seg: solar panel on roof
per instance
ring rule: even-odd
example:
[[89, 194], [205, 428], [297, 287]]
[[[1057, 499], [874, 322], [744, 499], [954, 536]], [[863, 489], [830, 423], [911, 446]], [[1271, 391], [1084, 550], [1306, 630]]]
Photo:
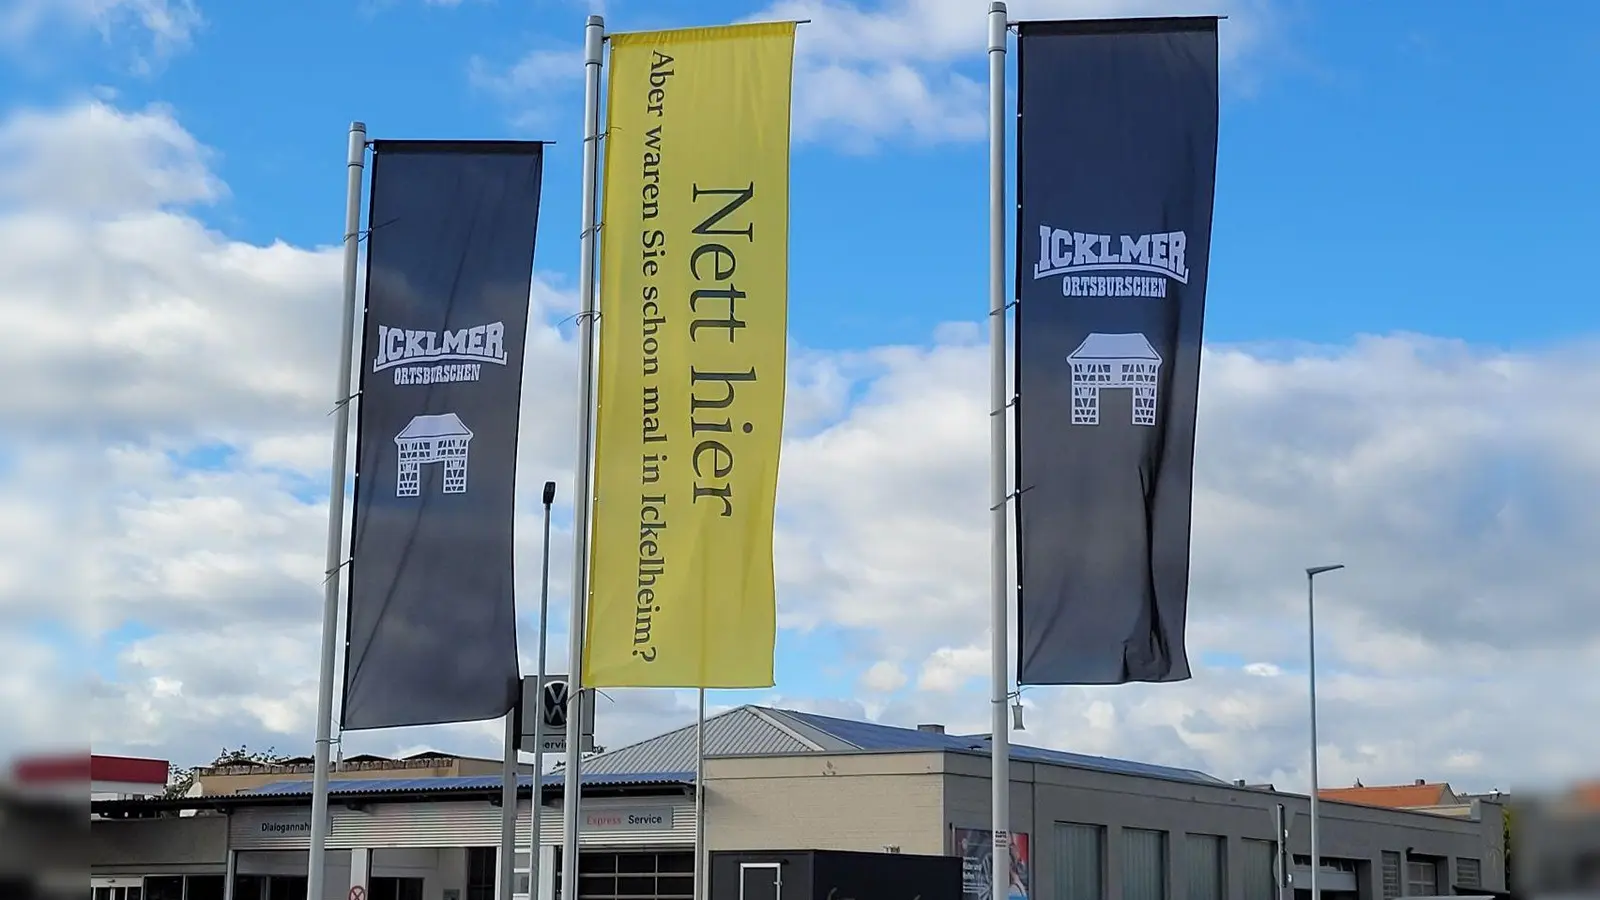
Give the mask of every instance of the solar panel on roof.
[[[789, 715], [864, 750], [881, 751], [912, 750], [988, 751], [987, 736], [970, 737], [841, 719], [811, 713], [784, 711]], [[1215, 784], [1227, 784], [1222, 780], [1198, 771], [1014, 744], [1011, 748], [1012, 758], [1024, 761], [1049, 763], [1106, 772]]]

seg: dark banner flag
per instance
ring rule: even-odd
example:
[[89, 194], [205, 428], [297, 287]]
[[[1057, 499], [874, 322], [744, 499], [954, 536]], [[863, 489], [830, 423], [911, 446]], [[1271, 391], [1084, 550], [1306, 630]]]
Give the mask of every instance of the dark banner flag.
[[372, 166], [366, 304], [361, 368], [343, 725], [348, 730], [480, 720], [502, 716], [517, 702], [520, 690], [513, 589], [513, 510], [520, 392], [542, 171], [541, 143], [376, 141]]
[[1191, 677], [1185, 646], [1195, 419], [1215, 175], [1218, 114], [1217, 21], [1211, 17], [1022, 23], [1019, 35], [1016, 377], [1020, 684], [1105, 684], [1178, 681]]

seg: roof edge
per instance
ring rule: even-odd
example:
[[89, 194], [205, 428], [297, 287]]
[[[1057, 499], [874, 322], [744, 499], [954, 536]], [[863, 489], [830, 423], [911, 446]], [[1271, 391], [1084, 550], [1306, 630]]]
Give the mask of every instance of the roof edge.
[[[776, 708], [764, 707], [753, 704], [747, 704], [750, 711], [759, 718], [808, 747], [814, 752], [830, 752], [814, 739], [803, 734], [790, 723], [782, 722], [776, 713], [784, 712]], [[841, 739], [841, 743], [850, 743]]]
[[[249, 793], [173, 798], [159, 797], [90, 801], [90, 813], [95, 814], [205, 810], [228, 812], [239, 808], [301, 806], [312, 800], [312, 791]], [[499, 801], [503, 788], [497, 783], [492, 785], [421, 787], [404, 790], [389, 789], [330, 791], [330, 803], [337, 805], [392, 803], [441, 802], [472, 800]], [[659, 777], [648, 781], [591, 783], [581, 785], [582, 797], [655, 796], [692, 790], [695, 785], [693, 773], [661, 773]], [[542, 796], [561, 791], [560, 773], [546, 774], [541, 785]], [[521, 776], [516, 791], [518, 798], [531, 798], [534, 787], [531, 776]]]

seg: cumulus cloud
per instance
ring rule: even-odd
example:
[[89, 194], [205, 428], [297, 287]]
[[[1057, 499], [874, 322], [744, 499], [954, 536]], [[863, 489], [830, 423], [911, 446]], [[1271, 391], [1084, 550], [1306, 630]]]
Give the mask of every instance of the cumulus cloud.
[[[750, 17], [754, 20], [810, 20], [797, 32], [794, 125], [796, 139], [826, 142], [853, 151], [867, 152], [892, 139], [924, 145], [979, 139], [987, 132], [986, 4], [962, 0], [884, 0], [874, 4], [826, 0], [780, 0]], [[1249, 65], [1280, 24], [1270, 5], [1258, 0], [1201, 3], [1190, 0], [1012, 0], [1007, 13], [1013, 21], [1072, 18], [1174, 15], [1229, 15], [1219, 29], [1219, 52], [1229, 84], [1247, 85], [1253, 75]]]
[[[1591, 550], [1600, 540], [1600, 426], [1580, 411], [1600, 408], [1600, 354], [1593, 343], [1514, 353], [1417, 335], [1383, 335], [1335, 346], [1211, 347], [1204, 356], [1189, 647], [1197, 677], [1183, 685], [1025, 689], [1028, 742], [1179, 765], [1291, 787], [1304, 783], [1304, 566], [1334, 560], [1350, 567], [1318, 585], [1324, 771], [1330, 783], [1446, 776], [1468, 788], [1580, 773], [1600, 732], [1600, 563]], [[0, 456], [0, 609], [7, 619], [0, 650], [21, 674], [0, 679], [11, 747], [60, 741], [73, 690], [89, 691], [95, 747], [198, 762], [239, 743], [309, 753], [315, 691], [338, 269], [334, 250], [244, 243], [203, 227], [184, 208], [225, 190], [204, 167], [205, 153], [166, 112], [83, 106], [15, 117], [0, 128], [25, 162], [71, 130], [110, 159], [140, 158], [105, 205], [23, 193], [0, 211], [1, 312], [21, 336], [0, 364], [9, 390], [0, 401], [12, 438]], [[794, 348], [779, 519], [780, 653], [827, 629], [861, 653], [860, 661], [811, 660], [845, 672], [839, 694], [792, 684], [752, 695], [781, 705], [905, 724], [942, 721], [954, 733], [986, 730], [988, 649], [985, 352], [975, 323], [954, 323], [919, 344], [836, 353]], [[567, 281], [541, 271], [534, 290], [520, 456], [519, 580], [522, 597], [537, 597], [539, 488], [546, 479], [561, 485], [552, 573], [551, 669], [564, 667], [576, 356]], [[692, 694], [617, 690], [600, 701], [600, 743], [613, 746], [692, 720]], [[494, 756], [497, 724], [346, 735], [347, 753], [426, 746]], [[59, 623], [94, 633], [87, 684], [62, 678], [59, 697], [26, 688], [81, 652]], [[520, 646], [531, 671], [538, 621], [523, 603]]]
[[[746, 17], [751, 21], [802, 20], [797, 34], [792, 114], [795, 139], [855, 153], [869, 153], [894, 140], [922, 146], [982, 139], [987, 130], [986, 41], [985, 4], [964, 0], [884, 0], [874, 3], [839, 0], [779, 0]], [[1255, 84], [1257, 62], [1283, 27], [1275, 8], [1264, 0], [1231, 0], [1221, 4], [1179, 0], [1013, 0], [1008, 11], [1012, 20], [1174, 15], [1228, 15], [1220, 27], [1219, 49], [1226, 85], [1232, 90], [1247, 90]], [[468, 68], [469, 81], [505, 101], [519, 126], [581, 125], [582, 47], [536, 48], [509, 65], [474, 57]], [[633, 27], [619, 21], [610, 27]]]
[[38, 49], [35, 42], [52, 32], [63, 31], [69, 34], [95, 32], [106, 44], [115, 44], [131, 53], [129, 60], [135, 72], [148, 73], [174, 53], [187, 48], [204, 21], [194, 0], [11, 0], [0, 13], [0, 42], [15, 53]]
[[[469, 60], [467, 71], [469, 84], [498, 98], [513, 111], [513, 120], [517, 127], [526, 129], [558, 127], [565, 124], [576, 130], [581, 127], [581, 103], [584, 68], [583, 50], [579, 47], [536, 48], [508, 65], [497, 64], [477, 55]], [[570, 107], [573, 114], [564, 115]]]

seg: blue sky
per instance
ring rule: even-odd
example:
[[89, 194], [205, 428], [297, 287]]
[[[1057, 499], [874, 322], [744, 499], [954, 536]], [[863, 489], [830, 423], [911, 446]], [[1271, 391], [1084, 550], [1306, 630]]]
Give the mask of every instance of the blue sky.
[[[1591, 89], [1600, 82], [1600, 7], [1580, 0], [1540, 3], [1537, 15], [1510, 15], [1503, 3], [1439, 2], [1288, 3], [1274, 6], [1274, 30], [1225, 81], [1208, 336], [1215, 341], [1338, 341], [1363, 332], [1415, 331], [1501, 345], [1540, 344], [1594, 328], [1598, 314], [1579, 261], [1593, 255], [1600, 187], [1592, 162], [1600, 131]], [[43, 101], [100, 86], [113, 87], [122, 107], [168, 102], [195, 137], [221, 152], [215, 167], [233, 194], [204, 217], [238, 239], [316, 244], [336, 240], [341, 215], [343, 132], [351, 118], [365, 120], [373, 137], [537, 137], [558, 141], [550, 157], [538, 260], [542, 271], [570, 276], [576, 265], [579, 87], [577, 66], [515, 98], [484, 85], [471, 72], [505, 70], [531, 50], [575, 50], [586, 10], [569, 0], [468, 0], [449, 7], [414, 0], [208, 4], [193, 45], [147, 75], [128, 75], [125, 56], [88, 37], [67, 44], [76, 52], [45, 72], [8, 71], [0, 86], [6, 96]], [[806, 346], [835, 349], [923, 340], [941, 320], [972, 319], [982, 307], [985, 151], [982, 142], [901, 142], [861, 155], [810, 142], [796, 146], [794, 166], [792, 334]], [[623, 0], [606, 9], [611, 29], [726, 21], [760, 11], [751, 3], [651, 3]], [[981, 79], [982, 54], [973, 53], [958, 70]], [[539, 122], [518, 121], [534, 103], [543, 111]]]
[[[1471, 451], [1491, 460], [1482, 468], [1384, 469], [1364, 493], [1350, 486], [1373, 446], [1412, 448], [1404, 433], [1345, 434], [1354, 418], [1313, 418], [1329, 395], [1374, 396], [1354, 382], [1388, 357], [1359, 350], [1358, 336], [1410, 333], [1466, 341], [1488, 359], [1396, 366], [1421, 378], [1457, 374], [1469, 419], [1481, 394], [1498, 389], [1500, 351], [1529, 351], [1515, 385], [1548, 387], [1541, 352], [1600, 335], [1593, 267], [1600, 228], [1600, 103], [1600, 3], [1556, 0], [1520, 7], [1483, 0], [1216, 0], [1236, 54], [1225, 68], [1207, 335], [1212, 344], [1256, 344], [1252, 364], [1328, 344], [1342, 361], [1288, 399], [1208, 362], [1206, 391], [1230, 398], [1227, 421], [1262, 432], [1228, 448], [1266, 469], [1299, 453], [1322, 461], [1289, 471], [1338, 470], [1337, 497], [1355, 497], [1325, 516], [1351, 546], [1391, 534], [1395, 484], [1442, 483], [1455, 492], [1424, 510], [1480, 541], [1481, 563], [1514, 589], [1538, 555], [1516, 556], [1506, 534], [1580, 543], [1594, 521], [1589, 509], [1510, 522], [1505, 511], [1566, 503], [1571, 470], [1552, 464], [1550, 433], [1519, 425]], [[537, 138], [551, 140], [536, 266], [548, 281], [570, 288], [578, 258], [582, 0], [194, 0], [204, 22], [169, 52], [152, 54], [148, 35], [123, 21], [104, 38], [92, 28], [45, 27], [0, 60], [0, 93], [8, 109], [61, 107], [97, 95], [127, 113], [158, 103], [215, 156], [208, 163], [230, 192], [217, 203], [183, 209], [234, 241], [311, 247], [337, 243], [343, 222], [345, 129], [358, 118], [375, 138]], [[832, 353], [910, 344], [930, 360], [947, 350], [933, 337], [942, 322], [978, 323], [985, 312], [986, 145], [956, 128], [882, 128], [873, 144], [841, 143], [834, 132], [798, 139], [793, 152], [791, 334], [801, 347]], [[781, 636], [778, 685], [787, 695], [849, 698], [893, 636], [842, 623]], [[216, 431], [169, 456], [172, 481], [200, 471], [240, 494], [239, 509], [278, 500], [229, 479], [266, 472], [301, 506], [320, 502], [324, 489], [291, 465], [259, 465]], [[1381, 586], [1411, 578], [1455, 602], [1446, 585], [1461, 544], [1420, 549], [1389, 540], [1385, 562], [1326, 588], [1383, 609]], [[1216, 617], [1242, 626], [1246, 641], [1216, 641], [1205, 662], [1234, 670], [1269, 658], [1292, 672], [1303, 646], [1298, 618], [1264, 621], [1252, 606]], [[760, 13], [768, 3], [607, 0], [607, 26], [618, 31], [733, 21]], [[178, 672], [182, 661], [156, 664], [160, 631], [133, 618], [103, 636], [94, 669], [109, 680], [122, 671]], [[982, 45], [954, 54], [933, 37], [927, 53], [901, 45], [895, 59], [954, 97], [984, 79]], [[1268, 538], [1321, 518], [1279, 495], [1243, 498], [1245, 475], [1227, 473], [1240, 503], [1219, 507]], [[166, 569], [208, 585], [181, 545], [131, 542], [141, 589], [161, 592]], [[815, 606], [838, 613], [837, 596], [878, 596], [882, 571], [828, 570]], [[917, 9], [949, 13], [958, 0], [862, 0], [854, 7], [915, 31]], [[1213, 579], [1249, 604], [1279, 588], [1231, 557]], [[266, 550], [215, 550], [239, 577], [241, 599], [262, 558], [291, 558], [289, 539]], [[1345, 621], [1349, 666], [1382, 669], [1360, 646], [1416, 648], [1381, 642], [1354, 610]], [[974, 630], [918, 639], [904, 662], [951, 660]], [[242, 519], [193, 537], [196, 557], [256, 526]], [[291, 509], [274, 528], [320, 545], [320, 526]], [[255, 655], [255, 644], [214, 645], [186, 636], [212, 660]], [[930, 480], [967, 472], [960, 447], [930, 463]], [[1584, 582], [1574, 570], [1545, 590], [1528, 596], [1581, 596]], [[858, 69], [874, 62], [833, 43], [817, 57]], [[280, 434], [286, 443], [326, 424], [320, 412]], [[861, 398], [883, 382], [852, 375], [846, 389]], [[33, 8], [83, 6], [82, 0], [26, 0]], [[928, 693], [923, 709], [939, 715], [947, 695]], [[145, 499], [143, 482], [123, 492], [133, 506]], [[1472, 696], [1441, 695], [1450, 707], [1473, 705]], [[1577, 364], [1551, 354], [1559, 378]], [[171, 733], [195, 725], [180, 712]], [[838, 492], [870, 493], [866, 480]], [[204, 399], [172, 391], [198, 410]]]

